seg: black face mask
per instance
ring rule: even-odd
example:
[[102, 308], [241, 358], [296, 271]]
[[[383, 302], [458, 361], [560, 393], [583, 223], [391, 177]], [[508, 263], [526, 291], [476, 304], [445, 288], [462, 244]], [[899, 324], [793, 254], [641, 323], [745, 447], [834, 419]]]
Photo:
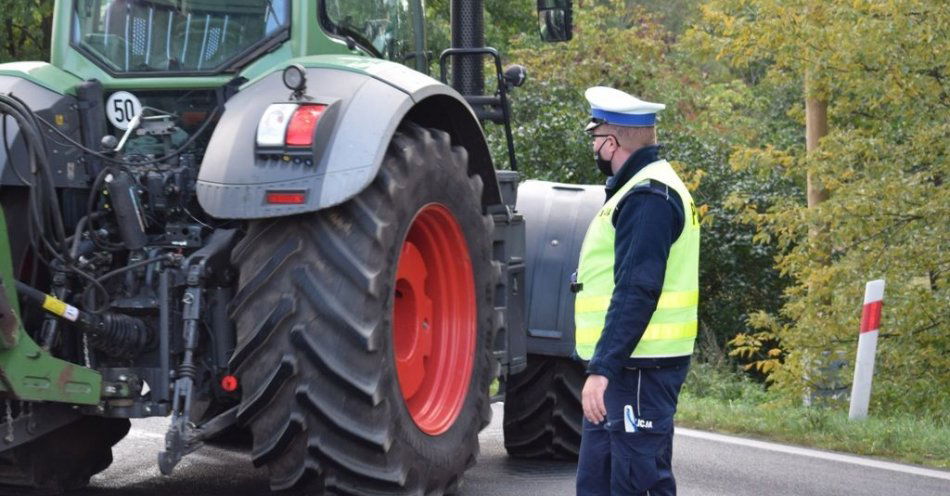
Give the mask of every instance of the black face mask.
[[609, 177], [614, 175], [612, 168], [611, 160], [607, 159], [603, 159], [600, 154], [600, 151], [606, 143], [608, 141], [605, 139], [604, 141], [594, 154], [594, 159], [599, 170], [603, 174]]

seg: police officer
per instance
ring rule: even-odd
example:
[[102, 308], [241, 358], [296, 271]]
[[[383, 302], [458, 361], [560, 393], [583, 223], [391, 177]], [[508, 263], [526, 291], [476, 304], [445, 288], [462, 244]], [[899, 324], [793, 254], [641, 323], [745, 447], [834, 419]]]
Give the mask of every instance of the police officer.
[[588, 127], [598, 168], [607, 176], [607, 201], [591, 223], [583, 242], [577, 276], [575, 309], [577, 354], [588, 362], [588, 378], [582, 391], [584, 422], [577, 479], [578, 496], [674, 495], [676, 491], [671, 465], [674, 412], [693, 350], [697, 329], [699, 232], [698, 218], [690, 193], [667, 161], [661, 159], [655, 131], [656, 113], [666, 106], [640, 100], [622, 91], [605, 87], [592, 87], [585, 92], [593, 116]]

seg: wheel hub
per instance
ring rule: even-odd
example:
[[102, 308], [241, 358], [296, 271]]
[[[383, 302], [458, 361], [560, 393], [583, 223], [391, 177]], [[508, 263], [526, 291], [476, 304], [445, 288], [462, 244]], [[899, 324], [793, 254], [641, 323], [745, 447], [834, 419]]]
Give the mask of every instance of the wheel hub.
[[473, 369], [477, 329], [477, 316], [474, 289], [474, 278], [466, 240], [454, 215], [441, 204], [430, 204], [420, 209], [412, 223], [402, 247], [396, 272], [393, 313], [393, 338], [396, 369], [401, 391], [411, 416], [421, 431], [437, 436], [449, 429], [461, 411], [467, 393]]

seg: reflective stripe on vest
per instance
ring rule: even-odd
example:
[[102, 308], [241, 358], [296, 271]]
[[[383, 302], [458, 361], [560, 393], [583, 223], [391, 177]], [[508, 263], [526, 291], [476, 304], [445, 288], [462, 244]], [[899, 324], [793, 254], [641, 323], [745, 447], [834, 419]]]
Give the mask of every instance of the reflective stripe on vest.
[[575, 300], [576, 350], [581, 358], [590, 359], [603, 329], [614, 288], [614, 251], [615, 229], [612, 222], [614, 211], [625, 195], [637, 184], [652, 179], [661, 182], [676, 191], [682, 200], [685, 217], [683, 231], [672, 245], [668, 256], [662, 290], [655, 310], [642, 337], [630, 356], [638, 358], [654, 358], [692, 355], [697, 329], [697, 315], [699, 295], [698, 281], [699, 233], [698, 215], [689, 192], [667, 161], [661, 160], [645, 166], [608, 200], [592, 221], [585, 236], [581, 250], [577, 279], [583, 285]]

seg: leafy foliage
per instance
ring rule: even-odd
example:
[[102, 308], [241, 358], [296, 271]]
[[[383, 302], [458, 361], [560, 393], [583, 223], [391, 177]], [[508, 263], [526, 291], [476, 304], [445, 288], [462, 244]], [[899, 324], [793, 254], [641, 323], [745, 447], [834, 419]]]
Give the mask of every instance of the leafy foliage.
[[[776, 173], [801, 186], [806, 170], [818, 177], [831, 199], [808, 210], [798, 195], [779, 196], [765, 202], [753, 198], [757, 191], [745, 190], [731, 195], [729, 204], [741, 212], [741, 218], [757, 225], [756, 240], [780, 248], [776, 267], [791, 280], [781, 312], [759, 314], [753, 322], [762, 331], [735, 339], [739, 354], [761, 354], [765, 348], [754, 349], [755, 342], [782, 342], [782, 364], [764, 365], [777, 386], [791, 398], [800, 397], [816, 355], [826, 351], [854, 353], [864, 282], [882, 277], [887, 281], [874, 406], [895, 411], [928, 411], [945, 414], [950, 404], [947, 388], [933, 387], [950, 383], [950, 356], [947, 345], [950, 255], [950, 234], [945, 219], [950, 218], [950, 195], [947, 189], [950, 89], [950, 4], [912, 0], [839, 2], [756, 0], [712, 0], [704, 6], [702, 24], [690, 33], [691, 43], [741, 72], [756, 68], [763, 79], [743, 84], [777, 88], [790, 84], [801, 85], [807, 72], [814, 83], [813, 94], [829, 102], [829, 133], [815, 153], [805, 154], [801, 144], [755, 138], [734, 152], [730, 161], [737, 170], [766, 174]], [[800, 121], [803, 116], [801, 102], [788, 106], [788, 115]]]
[[645, 8], [652, 12], [668, 31], [675, 35], [681, 34], [684, 30], [688, 28], [699, 15], [698, 2], [695, 0], [667, 0], [660, 2], [653, 0], [625, 0], [626, 8], [637, 7]]
[[0, 63], [4, 62], [24, 60], [49, 60], [52, 18], [54, 0], [0, 0]]

